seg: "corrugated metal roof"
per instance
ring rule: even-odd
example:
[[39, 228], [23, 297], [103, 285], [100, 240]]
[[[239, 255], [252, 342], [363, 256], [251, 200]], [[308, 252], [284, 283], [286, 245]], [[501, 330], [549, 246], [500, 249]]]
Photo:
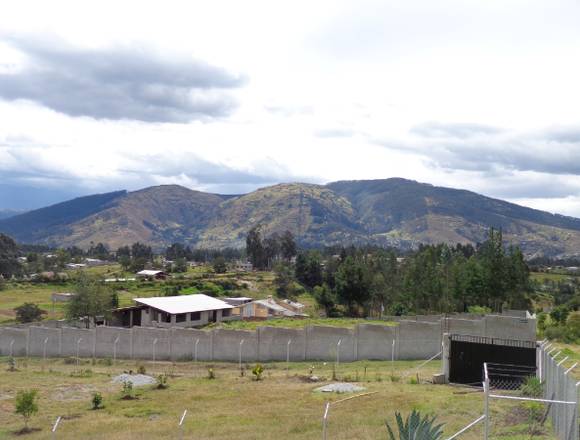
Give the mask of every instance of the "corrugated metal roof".
[[196, 312], [212, 310], [230, 309], [234, 308], [225, 302], [215, 298], [202, 294], [189, 295], [166, 297], [136, 298], [134, 300], [135, 302], [146, 305], [170, 314], [175, 314]]
[[139, 272], [137, 272], [137, 275], [154, 276], [161, 273], [165, 273], [163, 271], [159, 270], [143, 270]]

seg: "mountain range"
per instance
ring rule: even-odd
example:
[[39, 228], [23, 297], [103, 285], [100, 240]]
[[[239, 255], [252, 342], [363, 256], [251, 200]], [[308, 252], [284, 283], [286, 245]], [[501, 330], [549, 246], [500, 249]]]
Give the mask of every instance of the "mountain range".
[[112, 249], [139, 241], [160, 249], [174, 242], [180, 242], [198, 247], [240, 247], [245, 245], [246, 234], [254, 225], [261, 224], [266, 235], [290, 230], [302, 246], [345, 245], [366, 243], [403, 248], [415, 248], [421, 243], [475, 243], [484, 241], [489, 227], [502, 228], [506, 241], [519, 245], [527, 256], [567, 256], [580, 255], [580, 219], [550, 213], [491, 198], [468, 191], [434, 186], [405, 179], [393, 178], [380, 180], [340, 181], [322, 185], [296, 183], [280, 184], [259, 189], [245, 195], [229, 196], [199, 192], [175, 185], [155, 186], [132, 192], [120, 191], [82, 197], [0, 220], [0, 231], [14, 237], [18, 242], [44, 244], [65, 247], [74, 245], [87, 248], [92, 243], [104, 242]]

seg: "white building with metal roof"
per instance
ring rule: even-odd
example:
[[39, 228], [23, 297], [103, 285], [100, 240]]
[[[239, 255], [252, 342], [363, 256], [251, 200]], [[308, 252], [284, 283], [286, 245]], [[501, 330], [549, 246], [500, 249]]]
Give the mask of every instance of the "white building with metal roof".
[[164, 327], [193, 327], [202, 326], [214, 322], [226, 321], [240, 318], [232, 315], [233, 306], [221, 300], [202, 294], [165, 297], [134, 298], [136, 306], [117, 309], [113, 313], [118, 323], [127, 327], [137, 326]]

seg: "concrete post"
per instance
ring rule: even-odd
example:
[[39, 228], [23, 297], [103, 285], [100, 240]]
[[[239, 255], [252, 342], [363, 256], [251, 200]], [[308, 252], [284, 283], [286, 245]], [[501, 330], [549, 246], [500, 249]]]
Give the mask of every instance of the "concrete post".
[[134, 359], [134, 329], [132, 326], [129, 331], [130, 333], [130, 358], [131, 360]]
[[27, 328], [26, 337], [26, 355], [27, 359], [29, 357], [30, 349], [30, 327]]
[[63, 331], [62, 326], [60, 329], [59, 327], [58, 345], [58, 353], [59, 357], [62, 357], [62, 347]]

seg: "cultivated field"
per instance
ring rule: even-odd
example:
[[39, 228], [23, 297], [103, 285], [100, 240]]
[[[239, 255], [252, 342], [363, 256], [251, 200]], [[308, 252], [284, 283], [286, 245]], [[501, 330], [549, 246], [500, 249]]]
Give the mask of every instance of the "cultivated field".
[[[284, 363], [266, 364], [263, 380], [254, 381], [248, 364], [243, 378], [236, 364], [124, 362], [111, 366], [109, 361], [83, 361], [79, 366], [61, 359], [50, 359], [45, 363], [40, 359], [18, 360], [17, 372], [7, 372], [7, 358], [0, 358], [0, 439], [15, 438], [22, 425], [22, 419], [14, 413], [14, 398], [18, 390], [30, 388], [39, 390], [39, 414], [33, 418], [30, 426], [39, 430], [19, 438], [35, 439], [50, 438], [50, 427], [58, 415], [63, 417], [56, 439], [179, 439], [178, 420], [184, 410], [189, 410], [184, 425], [184, 439], [321, 439], [321, 418], [325, 401], [338, 402], [348, 395], [314, 393], [313, 389], [332, 380], [333, 363], [292, 363], [288, 372]], [[436, 416], [444, 425], [446, 438], [482, 414], [483, 397], [480, 391], [467, 388], [424, 383], [441, 367], [436, 360], [420, 370], [418, 385], [415, 368], [420, 362], [398, 361], [392, 366], [390, 362], [361, 362], [339, 365], [337, 372], [338, 380], [351, 381], [363, 386], [372, 394], [339, 402], [331, 407], [328, 429], [328, 439], [386, 439], [385, 419], [393, 423], [395, 410], [406, 413], [414, 408]], [[492, 433], [494, 438], [530, 439], [529, 409], [520, 403], [495, 401], [492, 406]], [[169, 389], [162, 390], [149, 386], [137, 389], [135, 400], [121, 400], [121, 385], [111, 383], [112, 377], [125, 371], [135, 370], [142, 365], [148, 374], [169, 373]], [[91, 396], [97, 391], [103, 393], [105, 409], [91, 410]], [[534, 429], [534, 438], [552, 438], [548, 420], [546, 426]], [[462, 439], [480, 439], [482, 432], [479, 425], [463, 435]], [[323, 379], [318, 383], [311, 383], [306, 379], [311, 373]], [[208, 379], [209, 366], [215, 370], [216, 379]]]

